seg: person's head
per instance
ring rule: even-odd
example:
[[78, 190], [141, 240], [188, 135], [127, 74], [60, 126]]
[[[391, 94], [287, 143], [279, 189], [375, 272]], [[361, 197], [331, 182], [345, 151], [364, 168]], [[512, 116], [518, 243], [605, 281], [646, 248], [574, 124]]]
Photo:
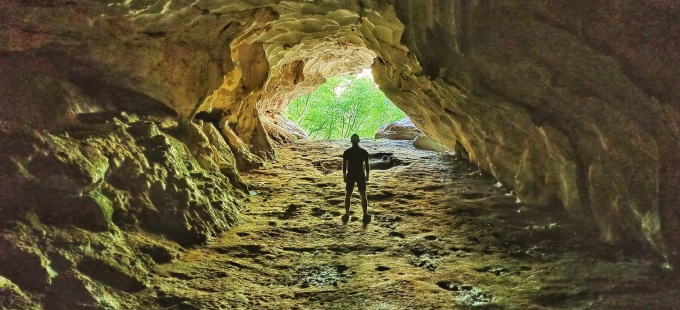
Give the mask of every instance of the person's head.
[[353, 134], [350, 139], [353, 145], [358, 145], [358, 144], [360, 140], [359, 136], [357, 134]]

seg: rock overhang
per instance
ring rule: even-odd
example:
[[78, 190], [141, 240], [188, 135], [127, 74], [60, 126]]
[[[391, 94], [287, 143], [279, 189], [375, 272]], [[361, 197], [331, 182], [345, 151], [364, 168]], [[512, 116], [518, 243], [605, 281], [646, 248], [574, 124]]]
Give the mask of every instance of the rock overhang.
[[[199, 111], [220, 110], [220, 130], [235, 148], [246, 148], [264, 158], [275, 149], [269, 135], [286, 139], [286, 131], [273, 120], [290, 100], [315, 88], [328, 75], [348, 74], [370, 65], [382, 91], [428, 135], [451, 148], [462, 144], [474, 162], [505, 184], [512, 186], [520, 199], [531, 206], [560, 205], [586, 225], [600, 230], [604, 239], [611, 242], [649, 244], [661, 254], [677, 257], [679, 228], [677, 222], [678, 149], [678, 94], [667, 82], [677, 79], [677, 51], [669, 50], [675, 32], [663, 33], [657, 30], [680, 27], [671, 17], [674, 11], [663, 12], [644, 3], [632, 2], [621, 8], [602, 3], [574, 6], [551, 3], [441, 3], [434, 1], [199, 1], [193, 3], [134, 1], [112, 4], [55, 2], [53, 7], [14, 3], [5, 4], [7, 30], [0, 33], [4, 54], [37, 55], [56, 70], [41, 66], [41, 74], [51, 76], [42, 93], [63, 96], [64, 89], [79, 89], [62, 71], [72, 71], [139, 94], [168, 107], [187, 120]], [[28, 103], [21, 108], [6, 102], [3, 108], [11, 117], [30, 123], [36, 118], [21, 111], [50, 103], [19, 96], [14, 90], [5, 88], [1, 93], [7, 98], [21, 98]], [[109, 109], [96, 97], [70, 90], [70, 101], [96, 102], [87, 109]], [[57, 123], [69, 123], [69, 105], [55, 107]], [[13, 71], [5, 78], [11, 81], [32, 78], [36, 75]], [[613, 15], [631, 22], [631, 26], [607, 20]], [[644, 30], [656, 36], [645, 40]]]

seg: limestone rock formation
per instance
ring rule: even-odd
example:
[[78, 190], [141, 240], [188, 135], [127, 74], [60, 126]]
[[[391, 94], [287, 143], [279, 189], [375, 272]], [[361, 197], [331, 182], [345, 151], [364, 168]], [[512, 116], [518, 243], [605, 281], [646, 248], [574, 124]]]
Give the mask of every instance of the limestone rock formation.
[[423, 150], [438, 152], [444, 152], [449, 151], [449, 148], [444, 145], [433, 140], [425, 135], [419, 134], [413, 141], [413, 145], [417, 148]]
[[[235, 160], [226, 143], [212, 124], [189, 124], [187, 128], [168, 120], [159, 122], [122, 114], [97, 125], [85, 125], [60, 134], [11, 128], [1, 134], [3, 168], [1, 172], [2, 230], [0, 237], [0, 274], [23, 292], [44, 295], [43, 304], [53, 302], [65, 307], [98, 306], [120, 308], [120, 305], [109, 304], [115, 291], [136, 292], [148, 286], [148, 271], [158, 263], [167, 262], [178, 256], [178, 244], [189, 245], [202, 242], [240, 222], [244, 186], [235, 167]], [[22, 301], [11, 285], [4, 288], [12, 300]], [[158, 234], [174, 242], [165, 243], [155, 238], [143, 237], [147, 234]]]
[[[77, 304], [102, 304], [112, 284], [91, 271], [104, 270], [121, 276], [128, 290], [145, 285], [140, 272], [107, 263], [106, 248], [132, 259], [130, 232], [136, 230], [159, 233], [183, 245], [202, 241], [238, 222], [239, 192], [247, 189], [237, 171], [261, 166], [276, 156], [276, 144], [304, 137], [295, 126], [283, 120], [281, 113], [290, 100], [314, 89], [329, 75], [352, 74], [370, 66], [380, 88], [427, 136], [451, 149], [461, 146], [473, 162], [513, 189], [520, 201], [531, 207], [563, 208], [599, 233], [604, 241], [628, 247], [649, 247], [676, 266], [680, 263], [680, 129], [679, 52], [675, 45], [680, 33], [679, 8], [670, 2], [624, 1], [470, 1], [396, 0], [300, 1], [257, 0], [172, 2], [139, 0], [111, 2], [85, 1], [7, 1], [0, 2], [0, 158], [1, 234], [26, 236], [10, 242], [0, 259], [13, 260], [14, 255], [30, 257], [41, 287], [30, 287], [12, 275], [0, 274], [25, 292], [47, 290], [46, 301], [64, 297], [49, 288], [71, 287], [83, 297], [71, 299]], [[44, 258], [59, 266], [56, 278], [41, 267]], [[61, 250], [56, 238], [84, 245], [77, 249]], [[100, 237], [99, 245], [82, 241]], [[9, 283], [3, 291], [16, 291]], [[41, 236], [47, 230], [54, 236]]]
[[411, 140], [414, 146], [419, 149], [438, 152], [444, 152], [449, 150], [449, 148], [438, 142], [433, 140], [425, 135], [415, 126], [411, 120], [407, 117], [381, 127], [376, 130], [375, 138], [384, 138], [394, 140]]
[[408, 117], [407, 117], [381, 127], [376, 130], [375, 137], [376, 139], [383, 138], [394, 140], [412, 140], [422, 133], [413, 123]]
[[[596, 235], [583, 232], [581, 223], [571, 220], [564, 210], [529, 208], [508, 193], [512, 191], [484, 172], [480, 173], [475, 165], [447, 154], [438, 155], [415, 149], [408, 141], [362, 139], [360, 145], [370, 153], [371, 173], [367, 191], [371, 221], [363, 223], [359, 194], [355, 192], [350, 203], [350, 219], [346, 224], [340, 223], [344, 208], [342, 174], [336, 157], [352, 144], [345, 140], [298, 141], [278, 148], [279, 160], [244, 176], [257, 194], [250, 197], [248, 220], [203, 247], [193, 249], [174, 262], [157, 267], [154, 288], [134, 294], [146, 308], [213, 309], [517, 309], [666, 309], [680, 302], [677, 278], [670, 277], [651, 262], [621, 256], [618, 249], [597, 240]], [[659, 272], [665, 277], [649, 276]]]
[[[647, 243], [678, 263], [680, 230], [678, 215], [679, 150], [678, 111], [679, 90], [669, 85], [678, 80], [677, 65], [680, 53], [674, 46], [680, 25], [677, 21], [678, 8], [669, 3], [627, 2], [479, 2], [395, 1], [396, 13], [406, 26], [402, 42], [409, 47], [410, 59], [417, 59], [420, 67], [410, 66], [411, 70], [373, 70], [379, 73], [400, 71], [400, 75], [383, 75], [381, 87], [396, 102], [423, 102], [417, 105], [404, 104], [403, 108], [427, 135], [445, 143], [459, 142], [469, 152], [471, 159], [504, 183], [512, 186], [522, 201], [534, 205], [550, 205], [558, 202], [575, 217], [596, 227], [604, 240], [625, 245]], [[404, 79], [405, 72], [413, 72], [412, 79]], [[403, 68], [404, 64], [393, 64], [392, 68]]]

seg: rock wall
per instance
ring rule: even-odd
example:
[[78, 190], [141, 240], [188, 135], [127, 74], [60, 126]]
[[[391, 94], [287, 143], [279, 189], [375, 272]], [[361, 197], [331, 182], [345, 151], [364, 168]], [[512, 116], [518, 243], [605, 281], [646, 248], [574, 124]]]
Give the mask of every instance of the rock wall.
[[187, 125], [167, 120], [142, 119], [125, 113], [113, 118], [97, 113], [78, 115], [84, 125], [59, 134], [25, 128], [5, 128], [0, 135], [2, 168], [0, 173], [2, 228], [0, 235], [0, 274], [32, 297], [44, 295], [43, 303], [74, 307], [90, 304], [118, 308], [105, 302], [118, 291], [133, 292], [146, 288], [149, 269], [178, 255], [179, 247], [200, 243], [240, 222], [240, 211], [246, 188], [238, 176], [234, 158], [223, 138], [212, 124], [199, 122]]
[[397, 101], [419, 102], [425, 111], [411, 111], [423, 130], [450, 146], [457, 140], [462, 144], [476, 163], [490, 171], [501, 181], [514, 187], [520, 199], [529, 204], [544, 205], [559, 201], [573, 216], [600, 229], [603, 239], [629, 246], [645, 241], [677, 263], [679, 250], [678, 171], [679, 132], [677, 127], [679, 94], [674, 86], [680, 76], [677, 69], [680, 53], [675, 45], [678, 40], [678, 8], [667, 2], [650, 3], [642, 1], [547, 2], [481, 1], [395, 1], [398, 17], [407, 25], [402, 41], [421, 65], [423, 71], [413, 70], [416, 80], [407, 82], [388, 76], [395, 88], [415, 90], [408, 92], [386, 89]]
[[[58, 1], [1, 1], [0, 6], [0, 130], [0, 277], [0, 308], [136, 308], [131, 294], [148, 286], [148, 272], [158, 263], [168, 262], [181, 254], [181, 247], [200, 243], [238, 223], [248, 187], [241, 182], [237, 171], [261, 165], [272, 156], [272, 145], [256, 115], [254, 95], [222, 104], [236, 109], [195, 115], [230, 73], [241, 65], [256, 74], [238, 83], [246, 95], [263, 84], [268, 70], [252, 63], [265, 53], [259, 44], [230, 44], [277, 15], [270, 9], [238, 3], [222, 4], [213, 13], [198, 4], [160, 3], [153, 1], [128, 1], [121, 3]], [[219, 121], [231, 112], [239, 117], [229, 127]]]
[[[17, 305], [64, 298], [57, 288], [67, 286], [80, 293], [73, 303], [104, 305], [105, 295], [144, 287], [144, 268], [152, 268], [155, 259], [172, 259], [176, 243], [187, 245], [202, 241], [238, 222], [241, 192], [248, 189], [238, 178], [238, 171], [260, 166], [275, 157], [275, 144], [306, 136], [280, 114], [290, 100], [323, 84], [325, 76], [351, 74], [370, 66], [381, 89], [430, 137], [453, 149], [463, 147], [472, 161], [515, 190], [518, 199], [533, 207], [564, 208], [576, 219], [601, 232], [603, 240], [633, 247], [649, 246], [675, 264], [680, 263], [680, 194], [675, 190], [680, 183], [680, 146], [678, 73], [678, 8], [669, 2], [619, 1], [461, 1], [407, 0], [287, 1], [263, 0], [170, 2], [145, 0], [111, 2], [53, 0], [49, 1], [0, 1], [0, 99], [2, 234], [0, 265], [9, 266], [18, 259], [32, 261], [26, 272], [34, 281], [26, 281], [9, 267], [0, 270], [0, 294]], [[111, 259], [111, 252], [131, 261], [137, 250], [150, 256], [137, 269]], [[175, 243], [155, 246], [148, 234], [161, 234]], [[128, 284], [117, 287], [98, 271]]]

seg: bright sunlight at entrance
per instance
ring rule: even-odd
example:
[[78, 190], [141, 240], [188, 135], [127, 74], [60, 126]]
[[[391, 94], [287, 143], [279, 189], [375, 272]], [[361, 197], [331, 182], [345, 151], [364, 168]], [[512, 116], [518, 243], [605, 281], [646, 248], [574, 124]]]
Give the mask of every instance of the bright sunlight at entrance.
[[405, 117], [405, 113], [399, 109], [382, 93], [373, 80], [369, 69], [365, 69], [362, 73], [353, 76], [333, 77], [328, 77], [325, 83], [316, 88], [313, 92], [295, 99], [287, 106], [286, 117], [301, 126], [312, 139], [333, 139], [348, 138], [351, 134], [356, 133], [363, 137], [373, 137], [376, 129], [384, 125]]

